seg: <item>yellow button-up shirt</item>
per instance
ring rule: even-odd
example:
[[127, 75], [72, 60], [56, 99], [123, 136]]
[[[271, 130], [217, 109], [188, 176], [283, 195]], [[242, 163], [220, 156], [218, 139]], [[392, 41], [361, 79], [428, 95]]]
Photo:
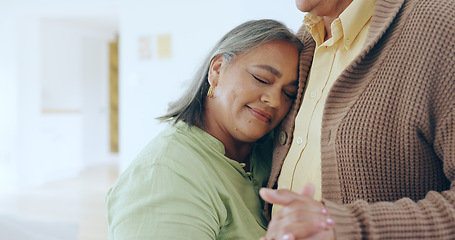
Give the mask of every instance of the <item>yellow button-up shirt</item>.
[[[307, 183], [313, 183], [316, 189], [315, 196], [317, 200], [321, 199], [321, 151], [320, 147], [321, 137], [321, 126], [324, 107], [327, 96], [334, 82], [341, 73], [360, 52], [366, 40], [371, 17], [374, 10], [375, 0], [354, 0], [336, 20], [331, 23], [332, 37], [324, 42], [326, 32], [322, 18], [307, 13], [303, 22], [311, 33], [316, 43], [316, 47], [312, 65], [309, 75], [309, 79], [298, 115], [296, 116], [293, 142], [283, 165], [278, 181], [278, 188], [288, 189], [297, 192]], [[274, 212], [279, 209], [274, 206]]]

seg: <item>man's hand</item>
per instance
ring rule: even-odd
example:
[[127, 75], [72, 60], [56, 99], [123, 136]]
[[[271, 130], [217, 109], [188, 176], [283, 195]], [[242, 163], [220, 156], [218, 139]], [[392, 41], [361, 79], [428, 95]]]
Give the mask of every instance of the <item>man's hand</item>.
[[314, 186], [311, 184], [307, 184], [298, 194], [288, 190], [275, 190], [263, 188], [259, 192], [261, 197], [266, 201], [272, 204], [278, 204], [283, 206], [281, 210], [276, 213], [269, 224], [266, 237], [260, 240], [276, 240], [280, 239], [287, 240], [310, 239], [334, 239], [334, 234], [332, 228], [334, 224], [333, 220], [329, 217], [327, 209], [323, 205], [322, 203], [313, 199], [314, 193]]

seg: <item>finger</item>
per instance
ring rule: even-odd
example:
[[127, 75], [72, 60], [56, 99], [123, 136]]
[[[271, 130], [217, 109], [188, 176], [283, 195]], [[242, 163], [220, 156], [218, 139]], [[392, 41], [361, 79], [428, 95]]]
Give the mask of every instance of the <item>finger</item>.
[[[326, 222], [324, 221], [316, 221], [312, 222], [306, 222], [298, 224], [290, 225], [286, 231], [291, 232], [295, 239], [307, 239], [312, 238], [316, 236], [321, 236], [321, 233], [323, 233], [329, 230], [330, 228]], [[320, 239], [324, 239], [326, 238], [322, 238]]]
[[314, 198], [315, 188], [313, 184], [309, 183], [308, 183], [300, 190], [299, 194], [305, 196], [312, 198]]
[[296, 240], [295, 236], [294, 238], [294, 235], [291, 234], [287, 234], [283, 236], [282, 239], [283, 240]]
[[320, 240], [335, 239], [333, 231], [333, 229], [326, 229], [328, 230], [321, 231], [308, 237], [298, 239], [298, 240], [302, 239], [307, 240]]
[[[295, 235], [298, 240], [297, 236], [306, 235], [298, 233], [297, 231], [306, 231], [308, 235], [312, 235], [314, 231], [321, 231], [332, 226], [329, 223], [329, 221], [333, 222], [334, 221], [324, 216], [320, 213], [314, 213], [306, 211], [298, 210], [285, 215], [281, 216], [274, 215], [274, 216], [269, 224], [267, 232], [267, 239], [281, 239], [287, 234], [291, 234]], [[314, 229], [311, 231], [304, 229], [305, 225], [309, 229]], [[298, 226], [295, 229], [291, 226]]]
[[280, 228], [273, 231], [268, 230], [267, 233], [267, 239], [305, 239], [310, 237], [320, 232], [325, 231], [325, 229], [321, 229], [319, 220], [315, 222], [299, 222], [285, 225]]
[[302, 196], [298, 194], [288, 190], [279, 189], [281, 190], [275, 190], [267, 188], [261, 188], [259, 192], [260, 195], [263, 200], [269, 203], [274, 204], [286, 205], [289, 204], [294, 201], [300, 199], [302, 199]]
[[305, 209], [291, 208], [284, 207], [280, 211], [276, 213], [273, 218], [274, 218], [278, 221], [280, 221], [280, 224], [285, 225], [300, 222], [309, 222], [324, 221], [329, 218], [317, 207]]
[[[299, 193], [300, 195], [308, 197], [314, 199], [315, 189], [314, 185], [311, 183], [307, 183], [300, 191]], [[324, 206], [322, 209], [323, 214], [327, 216], [328, 216], [328, 211]]]
[[316, 216], [325, 218], [329, 216], [328, 212], [322, 203], [313, 200], [307, 197], [306, 199], [294, 201], [286, 205], [283, 205], [281, 209], [275, 213], [273, 217], [277, 219], [285, 218], [289, 218], [289, 216], [295, 214], [304, 216], [309, 218], [313, 216], [313, 214]]

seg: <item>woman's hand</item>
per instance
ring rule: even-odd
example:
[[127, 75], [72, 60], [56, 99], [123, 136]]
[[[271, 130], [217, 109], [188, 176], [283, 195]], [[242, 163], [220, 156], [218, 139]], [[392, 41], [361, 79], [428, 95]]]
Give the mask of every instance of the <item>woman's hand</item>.
[[333, 230], [334, 222], [329, 216], [327, 210], [322, 203], [313, 199], [314, 191], [314, 186], [311, 184], [307, 184], [298, 194], [288, 190], [275, 190], [263, 188], [260, 191], [261, 197], [266, 201], [272, 204], [278, 204], [283, 206], [281, 210], [276, 213], [269, 224], [266, 237], [260, 240], [281, 240], [316, 239], [334, 239], [334, 234]]

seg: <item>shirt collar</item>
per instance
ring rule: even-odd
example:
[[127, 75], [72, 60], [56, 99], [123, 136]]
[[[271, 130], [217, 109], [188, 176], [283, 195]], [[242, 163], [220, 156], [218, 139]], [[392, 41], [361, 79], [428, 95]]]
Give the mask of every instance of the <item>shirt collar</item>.
[[222, 142], [217, 139], [203, 130], [196, 126], [189, 127], [184, 121], [179, 121], [173, 126], [178, 129], [182, 132], [186, 134], [191, 134], [190, 137], [194, 139], [197, 142], [201, 141], [211, 148], [222, 155], [226, 154], [225, 153], [225, 148]]
[[319, 46], [324, 42], [325, 32], [325, 28], [322, 17], [316, 16], [309, 13], [307, 13], [304, 18], [303, 23], [307, 28], [311, 34], [316, 43], [317, 46]]
[[353, 0], [351, 4], [340, 14], [339, 18], [335, 19], [331, 24], [332, 34], [332, 38], [325, 43], [324, 44], [325, 30], [324, 23], [322, 17], [316, 16], [309, 13], [305, 15], [303, 22], [311, 33], [318, 47], [323, 44], [328, 46], [332, 45], [342, 38], [343, 38], [344, 48], [349, 49], [351, 44], [365, 25], [370, 19], [373, 13], [376, 0]]

